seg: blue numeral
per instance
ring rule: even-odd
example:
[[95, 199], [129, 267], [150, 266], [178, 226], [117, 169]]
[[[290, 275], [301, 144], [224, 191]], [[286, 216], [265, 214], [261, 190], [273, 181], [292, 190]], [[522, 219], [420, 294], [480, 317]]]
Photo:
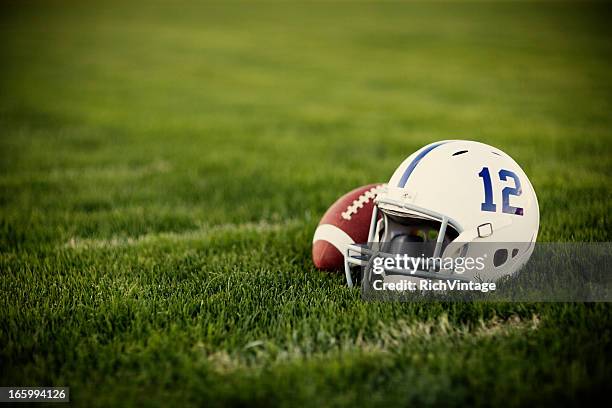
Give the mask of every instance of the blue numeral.
[[[518, 177], [514, 172], [507, 170], [500, 170], [498, 174], [501, 181], [507, 181], [508, 177], [514, 180], [514, 187], [505, 187], [502, 191], [502, 212], [515, 215], [524, 216], [524, 209], [520, 207], [514, 207], [510, 205], [510, 196], [520, 196], [522, 193], [521, 184]], [[492, 183], [490, 173], [488, 167], [483, 167], [478, 176], [483, 179], [484, 191], [484, 201], [481, 205], [481, 210], [483, 211], [496, 212], [496, 206], [493, 201]]]
[[523, 208], [519, 207], [514, 207], [509, 204], [510, 195], [520, 196], [522, 192], [521, 185], [520, 181], [517, 175], [511, 171], [507, 170], [499, 170], [499, 177], [501, 181], [506, 181], [508, 177], [513, 178], [516, 187], [505, 187], [502, 191], [502, 212], [505, 213], [519, 215], [523, 216]]
[[485, 193], [485, 199], [481, 206], [481, 211], [485, 211], [496, 212], [496, 206], [493, 202], [493, 198], [492, 185], [489, 169], [485, 166], [478, 175], [483, 178], [484, 187]]

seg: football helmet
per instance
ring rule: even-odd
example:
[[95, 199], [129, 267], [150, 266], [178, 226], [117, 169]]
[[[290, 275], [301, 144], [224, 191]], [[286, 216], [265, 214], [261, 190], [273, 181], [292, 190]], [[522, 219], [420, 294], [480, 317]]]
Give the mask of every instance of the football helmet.
[[[396, 170], [386, 186], [377, 195], [371, 217], [368, 244], [350, 244], [344, 255], [346, 280], [349, 286], [353, 286], [353, 277], [360, 274], [362, 281], [375, 279], [392, 282], [401, 279], [421, 279], [475, 281], [493, 281], [516, 272], [531, 257], [539, 226], [539, 209], [536, 194], [530, 181], [519, 165], [509, 156], [497, 148], [476, 141], [446, 140], [427, 145], [410, 155]], [[398, 254], [404, 256], [438, 259], [438, 263], [411, 263], [412, 268], [400, 269], [386, 265], [373, 272], [372, 257], [394, 257]], [[481, 256], [481, 268], [457, 271], [459, 262], [442, 264], [441, 259], [459, 260]], [[361, 273], [354, 273], [357, 268]]]

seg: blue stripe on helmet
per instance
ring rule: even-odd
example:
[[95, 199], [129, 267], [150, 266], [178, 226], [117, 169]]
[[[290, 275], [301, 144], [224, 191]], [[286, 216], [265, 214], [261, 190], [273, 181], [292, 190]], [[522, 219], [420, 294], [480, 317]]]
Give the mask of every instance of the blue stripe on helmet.
[[417, 156], [409, 165], [402, 176], [398, 185], [398, 187], [405, 187], [407, 181], [413, 171], [418, 164], [430, 151], [439, 146], [449, 142], [440, 142], [431, 145], [420, 152]]

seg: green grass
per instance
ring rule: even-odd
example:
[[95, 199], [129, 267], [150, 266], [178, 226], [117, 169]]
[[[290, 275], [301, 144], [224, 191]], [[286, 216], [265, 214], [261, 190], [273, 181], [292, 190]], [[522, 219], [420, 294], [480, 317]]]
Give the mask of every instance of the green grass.
[[0, 302], [0, 385], [69, 385], [72, 400], [82, 406], [153, 405], [205, 405], [349, 406], [543, 404], [575, 405], [604, 392], [612, 378], [612, 308], [607, 304], [399, 304], [362, 302], [358, 291], [345, 288], [341, 276], [316, 272], [310, 260], [310, 239], [320, 216], [336, 197], [358, 185], [386, 180], [401, 161], [420, 146], [439, 139], [462, 138], [483, 141], [505, 150], [523, 166], [538, 193], [541, 211], [540, 241], [610, 241], [612, 150], [612, 40], [610, 5], [586, 3], [452, 3], [338, 2], [200, 3], [182, 2], [125, 5], [54, 2], [4, 2], [0, 8]]

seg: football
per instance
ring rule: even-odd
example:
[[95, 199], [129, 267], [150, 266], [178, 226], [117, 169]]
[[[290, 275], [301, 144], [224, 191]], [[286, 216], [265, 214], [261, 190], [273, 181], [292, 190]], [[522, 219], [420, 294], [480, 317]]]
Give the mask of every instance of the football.
[[314, 234], [312, 250], [312, 258], [315, 266], [322, 270], [341, 270], [344, 264], [343, 255], [348, 245], [355, 243], [366, 243], [370, 225], [374, 199], [385, 184], [371, 184], [354, 189], [338, 199], [324, 214]]

